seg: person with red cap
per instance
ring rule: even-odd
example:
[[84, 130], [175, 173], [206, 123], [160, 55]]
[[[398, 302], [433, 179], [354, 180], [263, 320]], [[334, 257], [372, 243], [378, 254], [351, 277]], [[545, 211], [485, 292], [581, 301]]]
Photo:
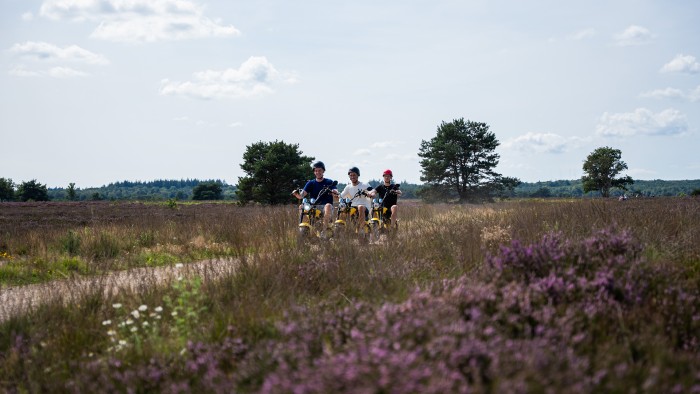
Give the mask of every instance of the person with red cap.
[[398, 197], [402, 194], [401, 190], [395, 189], [395, 184], [392, 183], [393, 175], [392, 170], [388, 169], [383, 172], [383, 183], [379, 185], [372, 191], [374, 195], [384, 198], [383, 203], [387, 210], [384, 216], [385, 220], [393, 220], [394, 224], [398, 224], [398, 204], [397, 206]]

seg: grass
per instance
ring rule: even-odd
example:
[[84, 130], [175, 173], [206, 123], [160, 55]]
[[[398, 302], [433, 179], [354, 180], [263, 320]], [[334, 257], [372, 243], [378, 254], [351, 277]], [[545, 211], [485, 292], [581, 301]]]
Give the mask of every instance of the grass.
[[479, 392], [562, 391], [566, 392], [698, 390], [700, 306], [700, 212], [697, 198], [667, 198], [624, 201], [584, 200], [513, 201], [484, 205], [442, 205], [402, 204], [400, 233], [391, 242], [362, 246], [350, 241], [295, 247], [296, 207], [241, 207], [228, 204], [138, 204], [88, 203], [0, 204], [0, 285], [5, 286], [95, 275], [112, 270], [183, 263], [210, 258], [240, 258], [235, 274], [177, 279], [162, 284], [148, 276], [135, 286], [138, 291], [87, 291], [66, 307], [60, 298], [0, 323], [0, 388], [11, 391], [178, 391], [292, 392], [394, 391], [451, 392], [467, 388]]

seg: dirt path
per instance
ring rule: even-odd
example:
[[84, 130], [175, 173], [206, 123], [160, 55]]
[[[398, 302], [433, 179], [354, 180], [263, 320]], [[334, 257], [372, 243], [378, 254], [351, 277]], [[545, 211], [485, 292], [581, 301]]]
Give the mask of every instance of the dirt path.
[[226, 274], [233, 273], [237, 265], [238, 259], [215, 259], [186, 264], [179, 268], [173, 266], [141, 268], [115, 272], [99, 276], [87, 277], [82, 277], [39, 284], [4, 288], [0, 289], [0, 323], [11, 317], [25, 312], [50, 301], [62, 300], [66, 304], [76, 301], [89, 294], [101, 293], [108, 296], [124, 292], [145, 290], [168, 284], [180, 276], [186, 277], [199, 276], [205, 281], [220, 277]]

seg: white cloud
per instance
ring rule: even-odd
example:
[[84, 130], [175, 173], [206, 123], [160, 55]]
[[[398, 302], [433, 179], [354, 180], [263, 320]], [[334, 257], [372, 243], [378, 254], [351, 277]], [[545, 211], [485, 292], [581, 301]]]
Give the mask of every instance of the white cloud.
[[232, 25], [223, 25], [220, 21], [207, 18], [203, 14], [203, 7], [189, 0], [45, 0], [40, 9], [40, 15], [54, 20], [87, 21], [98, 23], [98, 27], [92, 32], [92, 37], [106, 40], [124, 42], [148, 42], [207, 37], [238, 36], [240, 32]]
[[687, 117], [679, 111], [674, 109], [667, 109], [655, 114], [651, 110], [644, 108], [638, 108], [634, 112], [610, 114], [606, 112], [602, 116], [596, 128], [596, 133], [603, 136], [617, 136], [621, 137], [639, 135], [673, 135], [685, 133], [688, 129]]
[[239, 121], [237, 121], [229, 124], [228, 127], [233, 128], [235, 128], [243, 126], [243, 123]]
[[688, 97], [690, 101], [695, 102], [696, 102], [700, 101], [700, 85], [688, 93], [687, 97]]
[[695, 102], [700, 101], [700, 85], [693, 90], [688, 91], [687, 93], [679, 89], [668, 87], [664, 89], [658, 89], [641, 93], [639, 96], [643, 98], [666, 99], [681, 99], [690, 101]]
[[47, 70], [29, 70], [22, 66], [16, 66], [8, 74], [19, 77], [44, 77], [46, 76], [56, 78], [63, 78], [82, 77], [89, 76], [89, 74], [82, 71], [67, 67], [54, 67]]
[[658, 89], [641, 93], [639, 96], [645, 98], [671, 99], [685, 98], [685, 94], [682, 90], [668, 87], [664, 89]]
[[677, 72], [693, 74], [700, 72], [700, 62], [698, 62], [694, 56], [688, 55], [678, 54], [674, 59], [667, 63], [661, 68], [660, 72], [665, 73]]
[[648, 43], [656, 37], [647, 28], [640, 26], [632, 25], [627, 27], [623, 32], [614, 36], [617, 45], [622, 46], [642, 45]]
[[596, 33], [595, 29], [591, 28], [587, 28], [578, 31], [568, 36], [567, 35], [567, 39], [574, 40], [581, 40], [594, 37]]
[[170, 81], [166, 79], [162, 81], [160, 93], [164, 95], [184, 96], [202, 99], [243, 98], [254, 97], [274, 93], [272, 86], [279, 82], [291, 83], [297, 81], [294, 77], [283, 75], [264, 57], [251, 57], [237, 69], [215, 70], [209, 70], [193, 73], [193, 81], [182, 82]]
[[47, 73], [49, 76], [57, 78], [63, 78], [82, 77], [90, 75], [81, 71], [66, 67], [52, 67]]
[[21, 77], [35, 77], [43, 75], [40, 72], [29, 70], [22, 66], [17, 66], [15, 67], [9, 71], [9, 74], [14, 76]]
[[370, 149], [364, 148], [359, 148], [361, 149], [357, 149], [354, 153], [353, 151], [353, 155], [358, 156], [368, 155], [371, 154], [372, 151]]
[[79, 62], [88, 64], [103, 65], [110, 63], [103, 55], [96, 54], [90, 51], [76, 45], [72, 45], [62, 48], [46, 42], [42, 42], [26, 41], [28, 42], [14, 44], [10, 49], [10, 51], [24, 57], [27, 57], [39, 60], [56, 61], [64, 61]]
[[525, 152], [548, 153], [554, 153], [556, 154], [565, 152], [573, 146], [578, 145], [581, 140], [578, 138], [567, 138], [557, 134], [551, 133], [535, 133], [530, 132], [504, 142], [503, 147], [505, 148], [517, 150]]
[[33, 13], [29, 12], [26, 12], [21, 15], [21, 19], [25, 21], [30, 21], [34, 19], [34, 17]]

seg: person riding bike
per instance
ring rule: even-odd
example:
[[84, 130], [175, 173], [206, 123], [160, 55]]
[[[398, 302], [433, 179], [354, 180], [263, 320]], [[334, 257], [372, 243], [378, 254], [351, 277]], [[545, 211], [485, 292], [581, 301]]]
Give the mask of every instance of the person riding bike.
[[397, 202], [398, 198], [402, 193], [399, 189], [392, 190], [396, 185], [392, 183], [393, 175], [392, 170], [388, 169], [383, 172], [383, 183], [377, 186], [372, 192], [371, 197], [375, 196], [383, 198], [383, 206], [388, 209], [384, 215], [385, 220], [390, 220], [393, 218], [393, 223], [398, 223], [398, 207]]
[[[337, 186], [333, 184], [333, 180], [324, 177], [325, 169], [325, 164], [321, 161], [317, 161], [312, 165], [315, 179], [309, 180], [301, 191], [295, 190], [291, 193], [300, 200], [307, 196], [316, 199], [315, 205], [323, 206], [324, 218], [323, 216], [324, 228], [329, 228], [329, 223], [332, 217], [333, 203], [333, 197], [338, 195]], [[330, 188], [332, 192], [319, 195], [324, 188]], [[300, 205], [299, 209], [301, 213], [302, 206]]]
[[358, 217], [357, 230], [360, 232], [365, 221], [366, 221], [371, 210], [371, 200], [368, 196], [367, 189], [371, 187], [367, 184], [359, 181], [360, 171], [357, 167], [352, 167], [348, 170], [348, 174], [350, 181], [340, 194], [340, 198], [350, 198], [353, 206], [357, 207]]

